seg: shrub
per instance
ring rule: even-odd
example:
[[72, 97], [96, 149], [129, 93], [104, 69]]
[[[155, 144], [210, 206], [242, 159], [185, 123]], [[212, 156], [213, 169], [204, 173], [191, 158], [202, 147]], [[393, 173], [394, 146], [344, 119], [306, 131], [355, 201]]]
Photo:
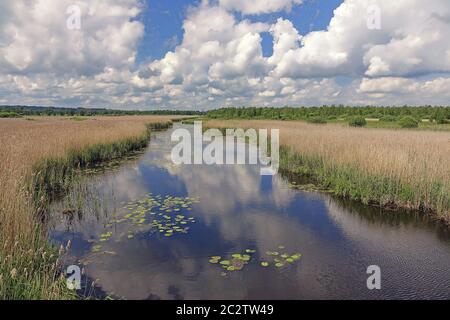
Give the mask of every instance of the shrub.
[[399, 123], [402, 128], [417, 128], [419, 124], [418, 120], [410, 116], [406, 116], [401, 119]]
[[317, 124], [325, 124], [328, 122], [325, 119], [319, 116], [315, 116], [307, 118], [307, 122]]
[[435, 120], [437, 124], [445, 124], [449, 123], [449, 122], [444, 115], [445, 114], [438, 113], [440, 114], [438, 114], [434, 117], [434, 121]]
[[382, 116], [382, 114], [378, 113], [370, 113], [372, 114], [368, 114], [367, 117], [367, 118], [376, 119], [380, 119]]
[[382, 117], [381, 116], [380, 121], [385, 122], [395, 122], [399, 119], [395, 116], [389, 115], [387, 115]]
[[19, 118], [22, 116], [15, 112], [0, 112], [0, 118]]
[[363, 127], [367, 125], [367, 122], [364, 117], [362, 117], [358, 116], [353, 118], [349, 121], [349, 125], [353, 127]]

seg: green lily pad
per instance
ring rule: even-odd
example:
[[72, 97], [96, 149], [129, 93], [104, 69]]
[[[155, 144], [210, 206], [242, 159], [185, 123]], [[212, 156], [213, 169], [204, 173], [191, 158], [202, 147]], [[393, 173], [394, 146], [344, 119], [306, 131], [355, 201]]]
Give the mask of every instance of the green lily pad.
[[300, 259], [301, 258], [301, 254], [297, 254], [299, 253], [296, 254], [291, 256], [292, 259], [296, 261]]
[[241, 260], [246, 261], [250, 261], [251, 257], [252, 256], [246, 255], [242, 255], [241, 258]]
[[266, 267], [270, 266], [269, 265], [269, 263], [267, 262], [261, 262], [261, 266]]
[[96, 253], [94, 252], [99, 252], [101, 250], [102, 246], [100, 245], [94, 245], [92, 248], [92, 252]]

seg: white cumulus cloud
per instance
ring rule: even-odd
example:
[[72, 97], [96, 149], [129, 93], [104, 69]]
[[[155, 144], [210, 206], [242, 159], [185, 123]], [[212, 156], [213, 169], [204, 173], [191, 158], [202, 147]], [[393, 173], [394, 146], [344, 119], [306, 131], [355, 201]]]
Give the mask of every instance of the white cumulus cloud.
[[[396, 0], [345, 0], [336, 8], [327, 29], [303, 34], [296, 28], [295, 21], [280, 17], [276, 21], [266, 22], [253, 18], [257, 14], [281, 12], [301, 3], [299, 0], [227, 0], [203, 1], [197, 6], [189, 9], [183, 23], [183, 37], [175, 42], [161, 59], [136, 63], [140, 41], [144, 38], [144, 25], [139, 19], [139, 14], [146, 9], [142, 0], [18, 0], [0, 2], [0, 103], [131, 108], [145, 109], [151, 107], [185, 109], [230, 106], [266, 106], [339, 104], [447, 104], [450, 100], [450, 43], [447, 39], [450, 28], [450, 6], [447, 0]], [[81, 10], [81, 28], [73, 31], [67, 28], [67, 7], [76, 4]], [[263, 54], [262, 33], [270, 33], [273, 39], [273, 54], [268, 57]], [[369, 28], [368, 23], [374, 4], [379, 10], [380, 29]]]
[[229, 10], [235, 10], [249, 15], [276, 12], [283, 10], [291, 10], [292, 6], [301, 4], [304, 0], [219, 0], [220, 5]]

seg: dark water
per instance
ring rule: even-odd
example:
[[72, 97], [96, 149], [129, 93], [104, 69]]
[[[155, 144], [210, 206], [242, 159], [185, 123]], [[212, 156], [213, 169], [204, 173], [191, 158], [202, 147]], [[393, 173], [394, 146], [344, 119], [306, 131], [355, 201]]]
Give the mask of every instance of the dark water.
[[[258, 166], [210, 166], [206, 165], [174, 166], [170, 160], [171, 144], [169, 131], [155, 134], [146, 153], [112, 171], [90, 177], [65, 200], [55, 204], [51, 226], [51, 236], [57, 244], [72, 241], [68, 263], [85, 263], [85, 274], [96, 283], [97, 290], [116, 298], [139, 299], [450, 299], [450, 234], [449, 229], [425, 217], [409, 213], [394, 213], [339, 200], [327, 194], [292, 190], [283, 176], [261, 177]], [[190, 216], [188, 233], [176, 233], [168, 238], [150, 223], [155, 219], [164, 219], [158, 215], [148, 215], [150, 211], [159, 212], [157, 207], [147, 211], [139, 224], [130, 220], [116, 222], [134, 210], [124, 208], [128, 203], [144, 199], [161, 203], [167, 197], [182, 197], [180, 211], [162, 214]], [[246, 249], [256, 250], [242, 270], [227, 272], [220, 264], [209, 263], [211, 255], [229, 258], [234, 253], [244, 254]], [[272, 262], [268, 267], [261, 266], [260, 262], [271, 260], [266, 251], [290, 254], [301, 253], [301, 259], [276, 268]], [[368, 290], [366, 269], [370, 264], [381, 267], [381, 290]], [[80, 211], [72, 215], [62, 215], [63, 208], [80, 207]], [[102, 242], [101, 235], [109, 233]]]

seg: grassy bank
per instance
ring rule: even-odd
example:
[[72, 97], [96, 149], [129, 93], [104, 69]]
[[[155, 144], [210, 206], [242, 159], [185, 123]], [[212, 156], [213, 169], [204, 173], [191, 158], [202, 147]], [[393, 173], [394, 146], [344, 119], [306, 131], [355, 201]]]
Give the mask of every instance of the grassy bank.
[[64, 256], [66, 252], [66, 248], [62, 246], [59, 250], [48, 243], [44, 232], [38, 224], [36, 224], [30, 234], [21, 234], [16, 235], [15, 242], [10, 242], [2, 239], [2, 245], [0, 257], [0, 300], [59, 300], [63, 299], [67, 300], [75, 299], [76, 295], [72, 292], [67, 290], [65, 276], [61, 272], [64, 262]]
[[67, 192], [79, 175], [79, 170], [92, 167], [100, 163], [123, 157], [133, 151], [140, 150], [147, 146], [150, 138], [150, 133], [154, 131], [167, 130], [173, 122], [147, 123], [145, 132], [139, 136], [126, 138], [119, 141], [108, 143], [100, 143], [80, 148], [68, 150], [67, 155], [55, 158], [53, 157], [44, 158], [33, 165], [32, 171], [27, 183], [30, 196], [36, 209], [36, 214], [41, 214], [45, 213], [48, 205], [54, 198], [61, 197]]
[[367, 205], [375, 205], [390, 209], [403, 209], [414, 210], [436, 215], [441, 219], [450, 223], [449, 215], [447, 214], [450, 209], [450, 195], [448, 186], [442, 181], [435, 181], [431, 186], [424, 186], [419, 183], [412, 185], [404, 183], [400, 180], [388, 177], [372, 175], [357, 169], [351, 166], [337, 166], [319, 157], [314, 157], [300, 154], [289, 147], [285, 146], [280, 149], [280, 169], [294, 174], [311, 178], [319, 187], [330, 191], [336, 195], [343, 198], [359, 201]]
[[280, 130], [281, 154], [281, 167], [286, 170], [313, 178], [317, 183], [326, 189], [330, 189], [339, 196], [360, 201], [366, 204], [374, 204], [394, 208], [399, 207], [431, 213], [440, 219], [450, 221], [450, 133], [444, 132], [377, 129], [344, 127], [337, 124], [317, 125], [297, 121], [211, 120], [204, 125], [213, 128], [271, 128]]
[[[42, 212], [52, 196], [63, 193], [76, 178], [80, 169], [122, 156], [131, 151], [145, 147], [149, 140], [149, 130], [167, 125], [170, 117], [123, 117], [105, 118], [79, 122], [60, 118], [47, 119], [43, 118], [32, 122], [18, 119], [5, 119], [0, 122], [0, 141], [4, 150], [0, 157], [0, 299], [71, 299], [75, 296], [65, 288], [65, 279], [60, 273], [66, 251], [71, 248], [55, 248], [49, 245], [45, 232], [36, 213]], [[145, 124], [162, 122], [166, 124], [149, 125]]]

